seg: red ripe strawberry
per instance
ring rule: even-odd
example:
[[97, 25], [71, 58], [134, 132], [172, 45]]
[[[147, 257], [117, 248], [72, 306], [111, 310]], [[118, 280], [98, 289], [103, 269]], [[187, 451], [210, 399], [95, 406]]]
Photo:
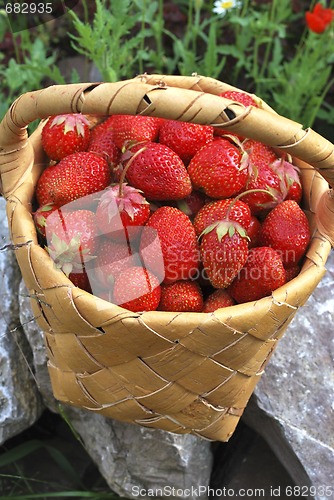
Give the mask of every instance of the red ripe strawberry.
[[272, 248], [263, 246], [250, 249], [246, 264], [232, 284], [229, 290], [232, 297], [239, 303], [243, 303], [260, 299], [269, 295], [276, 289], [285, 284], [286, 280], [286, 273], [279, 253]]
[[167, 285], [161, 285], [161, 297], [158, 309], [162, 311], [179, 312], [201, 312], [203, 307], [203, 298], [200, 286], [194, 281], [181, 280]]
[[243, 105], [247, 107], [250, 106], [259, 107], [258, 104], [254, 98], [249, 94], [236, 90], [227, 90], [221, 93], [220, 92], [220, 96], [243, 104]]
[[257, 217], [253, 216], [251, 216], [250, 223], [248, 227], [247, 228], [247, 234], [250, 239], [249, 244], [249, 248], [259, 246], [259, 238], [260, 236], [261, 224]]
[[249, 157], [249, 163], [253, 166], [259, 167], [271, 165], [275, 161], [279, 158], [276, 153], [271, 147], [266, 145], [262, 142], [251, 139], [245, 139], [242, 144], [243, 149], [248, 153]]
[[185, 166], [179, 156], [166, 146], [158, 143], [148, 142], [146, 144], [132, 148], [130, 153], [134, 155], [128, 161], [132, 163], [128, 168], [126, 174], [126, 178], [131, 185], [142, 191], [144, 196], [150, 200], [174, 200], [181, 199], [189, 195], [192, 190], [191, 182]]
[[102, 135], [107, 132], [109, 131], [109, 135], [112, 135], [113, 123], [114, 115], [108, 117], [103, 121], [94, 126], [91, 130], [90, 142], [91, 141], [93, 141], [98, 138], [98, 136]]
[[88, 277], [87, 273], [84, 268], [79, 272], [71, 272], [69, 275], [69, 279], [71, 280], [74, 285], [88, 292], [88, 293], [92, 293], [92, 291], [89, 277]]
[[241, 190], [246, 184], [248, 174], [245, 163], [246, 157], [239, 148], [228, 140], [222, 138], [214, 141], [205, 146], [198, 152], [195, 155], [190, 162], [188, 168], [189, 175], [194, 188], [204, 191], [206, 195], [212, 198], [227, 198], [232, 196]]
[[[146, 224], [145, 230], [142, 235], [140, 245], [140, 251], [146, 266], [166, 284], [181, 280], [189, 280], [199, 272], [199, 255], [197, 239], [193, 226], [188, 216], [181, 211], [174, 207], [162, 206], [153, 213]], [[161, 255], [164, 269], [161, 269]], [[155, 240], [157, 235], [158, 241]]]
[[178, 154], [184, 163], [187, 165], [193, 156], [206, 144], [213, 140], [213, 127], [203, 125], [172, 120], [164, 120], [160, 128], [159, 137], [159, 142], [171, 148], [174, 152]]
[[162, 122], [160, 118], [138, 115], [133, 116], [131, 115], [113, 115], [112, 123], [113, 137], [115, 143], [118, 148], [122, 150], [122, 149], [130, 144], [136, 143], [140, 143], [148, 141], [152, 142], [158, 140], [159, 129]]
[[202, 233], [200, 245], [200, 253], [202, 262], [207, 275], [212, 285], [216, 288], [226, 288], [230, 285], [246, 262], [248, 253], [248, 238], [245, 229], [238, 223], [226, 218], [225, 220], [216, 222], [205, 228]]
[[38, 207], [38, 208], [33, 214], [35, 225], [39, 233], [44, 237], [45, 237], [46, 227], [46, 223], [47, 219], [51, 213], [52, 213], [56, 210], [58, 210], [58, 208], [55, 204], [51, 203], [49, 204]]
[[139, 254], [135, 255], [127, 241], [116, 242], [108, 238], [103, 237], [98, 243], [96, 251], [96, 258], [93, 263], [94, 273], [94, 281], [93, 288], [100, 288], [112, 290], [116, 277], [126, 269], [140, 264]]
[[139, 266], [135, 266], [124, 270], [123, 272], [119, 274], [114, 283], [114, 291], [113, 295], [115, 303], [126, 309], [135, 312], [156, 310], [159, 304], [161, 295], [161, 290], [159, 281], [151, 272], [144, 268]]
[[296, 265], [285, 269], [286, 271], [286, 282], [290, 281], [294, 278], [300, 273], [301, 269], [301, 265], [299, 264]]
[[73, 114], [69, 114], [50, 116], [42, 130], [41, 139], [43, 148], [51, 160], [60, 160], [66, 156], [73, 153], [86, 150], [89, 143], [90, 134], [89, 123], [86, 117], [80, 114], [75, 113]]
[[310, 241], [310, 230], [307, 217], [295, 200], [285, 200], [274, 208], [267, 216], [263, 222], [260, 234], [260, 244], [263, 246], [270, 246], [279, 252], [285, 267], [294, 267], [301, 259], [305, 253]]
[[193, 190], [190, 194], [181, 200], [171, 201], [165, 203], [169, 205], [174, 206], [183, 212], [191, 218], [193, 218], [202, 207], [204, 206], [208, 199], [204, 194], [198, 191]]
[[86, 264], [94, 258], [96, 246], [96, 229], [95, 214], [91, 211], [87, 210], [65, 211], [58, 209], [51, 214], [48, 218], [46, 227], [47, 249], [57, 268], [62, 269], [65, 274], [68, 275], [73, 272], [82, 272]]
[[222, 200], [216, 200], [206, 204], [199, 210], [193, 222], [196, 234], [200, 236], [204, 229], [215, 222], [226, 219], [227, 214], [229, 213], [229, 219], [233, 221], [237, 222], [247, 230], [251, 220], [251, 214], [249, 206], [241, 200], [226, 199]]
[[102, 195], [98, 204], [96, 211], [96, 219], [97, 225], [101, 232], [107, 236], [115, 240], [124, 240], [125, 237], [132, 240], [139, 236], [142, 227], [147, 221], [150, 215], [150, 205], [138, 190], [131, 186], [122, 183], [119, 185], [108, 187]]
[[272, 163], [276, 161], [278, 157], [272, 148], [258, 141], [248, 139], [243, 142], [243, 149], [248, 153], [249, 163], [249, 176], [244, 191], [256, 190], [260, 189], [268, 192], [253, 192], [245, 194], [243, 201], [249, 205], [253, 215], [259, 215], [267, 213], [271, 209], [285, 199], [286, 193], [286, 185], [283, 180], [272, 167]]
[[204, 303], [202, 311], [203, 312], [207, 313], [216, 311], [218, 309], [227, 307], [231, 306], [235, 304], [235, 300], [231, 296], [226, 289], [217, 289], [207, 297]]
[[111, 183], [111, 172], [110, 168], [105, 160], [94, 153], [86, 152], [79, 152], [68, 156], [62, 159], [58, 164], [49, 166], [44, 170], [38, 181], [36, 191], [36, 195], [39, 205], [44, 205], [50, 203], [54, 203], [60, 206], [82, 197], [105, 189]]
[[119, 162], [121, 157], [121, 152], [114, 142], [111, 130], [105, 129], [99, 134], [94, 134], [89, 143], [87, 150], [101, 156], [108, 162], [108, 164], [115, 168]]

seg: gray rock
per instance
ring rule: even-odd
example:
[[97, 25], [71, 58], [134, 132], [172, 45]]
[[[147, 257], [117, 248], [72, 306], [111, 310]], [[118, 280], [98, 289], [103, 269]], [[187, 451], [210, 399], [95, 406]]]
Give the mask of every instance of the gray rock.
[[[333, 336], [334, 314], [334, 253], [332, 252], [327, 263], [327, 273], [303, 308], [298, 313], [289, 327], [268, 364], [243, 417], [244, 421], [260, 433], [267, 441], [280, 459], [286, 466], [294, 480], [300, 486], [313, 485], [310, 491], [317, 500], [325, 499], [334, 495], [334, 421], [333, 417], [334, 403], [334, 340]], [[327, 486], [333, 489], [331, 494], [329, 489], [322, 489]]]
[[8, 235], [8, 228], [5, 210], [5, 200], [0, 197], [0, 324], [0, 444], [31, 426], [39, 417], [43, 408], [41, 399], [29, 365], [31, 358], [31, 350], [20, 326], [18, 302], [18, 289], [21, 278], [13, 250], [10, 249], [10, 243]]
[[[97, 465], [102, 475], [112, 490], [125, 497], [132, 498], [140, 493], [140, 498], [151, 498], [153, 490], [161, 490], [168, 494], [175, 488], [180, 498], [197, 498], [196, 487], [208, 488], [213, 460], [210, 443], [194, 436], [173, 434], [162, 431], [147, 429], [105, 418], [87, 411], [60, 405], [54, 400], [46, 366], [46, 353], [41, 330], [33, 319], [30, 302], [23, 282], [20, 288], [20, 319], [33, 352], [33, 362], [38, 386], [47, 407], [53, 411], [61, 411], [81, 437], [87, 451]], [[204, 493], [200, 498], [208, 498]], [[158, 494], [153, 496], [160, 498]]]

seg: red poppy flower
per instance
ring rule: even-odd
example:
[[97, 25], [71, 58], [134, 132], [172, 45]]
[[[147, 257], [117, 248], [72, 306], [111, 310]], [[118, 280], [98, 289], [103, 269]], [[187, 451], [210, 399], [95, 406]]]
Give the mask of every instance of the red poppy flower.
[[306, 22], [310, 30], [316, 33], [323, 33], [327, 27], [332, 21], [334, 16], [334, 9], [324, 8], [321, 3], [317, 3], [312, 11], [314, 12], [308, 11], [305, 13]]

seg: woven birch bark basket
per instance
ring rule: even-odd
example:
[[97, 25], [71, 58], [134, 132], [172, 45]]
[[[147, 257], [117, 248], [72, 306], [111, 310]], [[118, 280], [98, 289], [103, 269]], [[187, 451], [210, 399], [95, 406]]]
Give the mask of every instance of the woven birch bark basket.
[[[210, 440], [227, 441], [233, 433], [248, 401], [270, 357], [291, 320], [313, 291], [325, 273], [325, 266], [334, 238], [334, 195], [329, 186], [334, 186], [334, 146], [315, 132], [277, 114], [262, 101], [259, 108], [245, 106], [218, 96], [222, 91], [235, 88], [214, 79], [195, 75], [190, 77], [155, 75], [141, 75], [133, 79], [116, 83], [88, 83], [49, 87], [23, 95], [14, 102], [0, 125], [0, 156], [1, 190], [7, 201], [7, 214], [12, 242], [24, 281], [29, 291], [33, 312], [39, 325], [44, 331], [48, 357], [48, 367], [55, 398], [64, 403], [89, 410], [110, 418], [177, 433], [190, 433]], [[289, 154], [300, 168], [304, 195], [303, 207], [309, 219], [313, 236], [301, 271], [298, 276], [263, 299], [218, 310], [213, 313], [175, 313], [158, 311], [135, 313], [96, 297], [74, 286], [62, 272], [56, 269], [47, 252], [39, 245], [32, 215], [36, 183], [45, 166], [45, 156], [41, 144], [41, 132], [44, 120], [51, 114], [78, 113], [103, 117], [114, 114], [139, 114], [211, 125], [260, 141]], [[38, 119], [42, 121], [34, 133], [28, 137], [27, 125]]]

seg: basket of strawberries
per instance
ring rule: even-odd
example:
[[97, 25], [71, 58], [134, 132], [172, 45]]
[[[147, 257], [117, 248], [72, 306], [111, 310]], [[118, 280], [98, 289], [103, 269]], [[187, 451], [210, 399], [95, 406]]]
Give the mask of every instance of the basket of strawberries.
[[[334, 146], [317, 133], [279, 115], [257, 97], [213, 79], [194, 75], [190, 77], [154, 75], [141, 75], [133, 79], [115, 83], [77, 84], [51, 87], [25, 94], [15, 101], [0, 125], [0, 166], [2, 195], [7, 199], [7, 213], [13, 247], [29, 294], [34, 315], [45, 335], [49, 371], [54, 395], [57, 400], [115, 419], [175, 433], [191, 433], [210, 440], [226, 441], [233, 433], [254, 388], [285, 329], [322, 278], [334, 237], [333, 218], [334, 202], [332, 193]], [[26, 126], [39, 119], [37, 129], [29, 136]]]

